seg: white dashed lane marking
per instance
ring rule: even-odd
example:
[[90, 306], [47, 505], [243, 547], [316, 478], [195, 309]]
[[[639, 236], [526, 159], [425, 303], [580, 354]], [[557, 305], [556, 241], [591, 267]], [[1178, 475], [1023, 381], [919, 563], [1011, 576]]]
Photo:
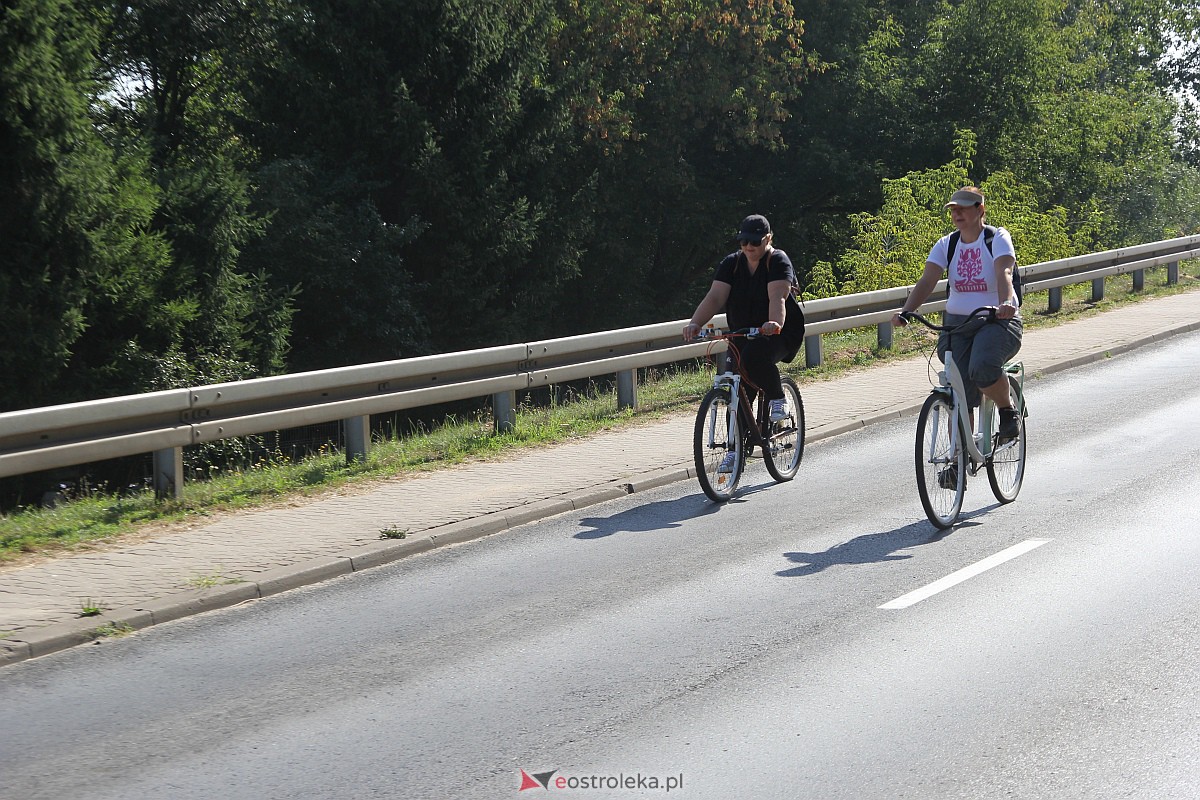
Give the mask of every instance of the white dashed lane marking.
[[921, 588], [905, 594], [878, 607], [882, 609], [900, 609], [908, 607], [980, 574], [990, 569], [1028, 552], [1050, 541], [1050, 539], [1030, 539], [1008, 548], [971, 565], [963, 568]]

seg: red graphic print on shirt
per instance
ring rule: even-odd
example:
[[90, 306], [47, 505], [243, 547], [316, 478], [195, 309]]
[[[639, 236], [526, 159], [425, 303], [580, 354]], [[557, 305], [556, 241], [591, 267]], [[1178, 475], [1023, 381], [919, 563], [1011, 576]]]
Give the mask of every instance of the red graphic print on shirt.
[[954, 288], [956, 292], [987, 292], [987, 281], [983, 276], [983, 267], [981, 247], [964, 248], [960, 245], [957, 254], [957, 274], [954, 280]]

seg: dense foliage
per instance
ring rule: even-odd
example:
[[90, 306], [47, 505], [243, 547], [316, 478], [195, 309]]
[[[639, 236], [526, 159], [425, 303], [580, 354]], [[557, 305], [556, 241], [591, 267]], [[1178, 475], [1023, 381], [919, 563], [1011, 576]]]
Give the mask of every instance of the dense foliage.
[[742, 215], [767, 213], [811, 296], [882, 288], [914, 280], [933, 239], [949, 228], [940, 204], [953, 187], [977, 182], [989, 193], [991, 221], [1010, 227], [1024, 263], [1200, 229], [1200, 139], [1196, 101], [1200, 15], [1192, 0], [476, 0], [137, 0], [10, 0], [0, 9], [0, 410], [276, 373], [390, 359], [681, 318], [695, 305]]

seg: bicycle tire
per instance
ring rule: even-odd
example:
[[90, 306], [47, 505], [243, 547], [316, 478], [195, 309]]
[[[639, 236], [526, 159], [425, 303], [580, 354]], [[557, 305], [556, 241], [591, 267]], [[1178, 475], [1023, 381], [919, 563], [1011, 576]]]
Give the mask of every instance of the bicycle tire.
[[[1009, 374], [1010, 396], [1017, 411], [1019, 434], [1017, 439], [997, 447], [993, 446], [993, 452], [986, 465], [989, 481], [994, 495], [1001, 504], [1007, 504], [1015, 500], [1022, 486], [1025, 468], [1027, 440], [1023, 399], [1017, 379]], [[994, 442], [999, 423], [999, 413], [993, 416], [991, 435], [991, 441]]]
[[790, 414], [789, 418], [781, 422], [771, 423], [768, 419], [769, 432], [764, 450], [764, 463], [768, 472], [776, 482], [786, 482], [792, 480], [797, 473], [803, 456], [805, 440], [805, 422], [803, 402], [798, 387], [792, 379], [783, 375], [781, 380], [784, 392], [784, 399]]
[[[940, 529], [947, 529], [955, 523], [961, 510], [966, 487], [966, 449], [960, 445], [955, 452], [951, 452], [950, 425], [958, 425], [949, 396], [936, 390], [925, 401], [918, 417], [915, 456], [916, 477], [921, 503], [929, 520]], [[943, 472], [952, 467], [958, 468], [950, 486], [944, 485]]]
[[[740, 480], [744, 466], [743, 438], [740, 419], [732, 419], [732, 437], [730, 437], [730, 392], [728, 387], [714, 387], [703, 398], [698, 409], [694, 431], [694, 456], [697, 479], [706, 495], [715, 502], [724, 502], [731, 498]], [[735, 470], [731, 473], [719, 473], [720, 463], [731, 448], [737, 454]]]

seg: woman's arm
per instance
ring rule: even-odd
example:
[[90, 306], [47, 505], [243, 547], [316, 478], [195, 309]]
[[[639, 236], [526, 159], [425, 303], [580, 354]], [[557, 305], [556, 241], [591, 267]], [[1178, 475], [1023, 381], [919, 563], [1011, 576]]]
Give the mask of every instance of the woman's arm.
[[773, 280], [768, 283], [767, 287], [769, 303], [768, 308], [768, 320], [761, 328], [763, 335], [774, 335], [782, 331], [786, 314], [786, 298], [791, 289], [791, 283], [787, 280]]
[[1018, 303], [1013, 283], [1012, 273], [1015, 268], [1015, 257], [1007, 255], [995, 258], [994, 263], [997, 291], [1001, 303], [996, 316], [1000, 319], [1009, 319], [1016, 315]]
[[919, 308], [925, 302], [936, 287], [943, 274], [943, 267], [933, 262], [927, 261], [922, 275], [913, 288], [900, 312], [894, 315], [891, 324], [902, 327], [908, 323], [901, 315]]
[[725, 307], [731, 290], [730, 284], [719, 281], [714, 281], [705, 297], [697, 307], [683, 333], [684, 341], [692, 341], [703, 326], [716, 314]]

